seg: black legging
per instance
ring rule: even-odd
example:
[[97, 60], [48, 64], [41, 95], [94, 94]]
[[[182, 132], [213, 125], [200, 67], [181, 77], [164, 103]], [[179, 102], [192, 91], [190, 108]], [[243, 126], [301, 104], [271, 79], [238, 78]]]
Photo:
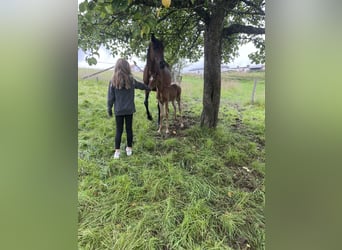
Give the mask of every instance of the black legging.
[[116, 128], [115, 145], [115, 149], [120, 149], [121, 139], [123, 131], [124, 122], [125, 120], [125, 125], [127, 137], [127, 147], [132, 147], [133, 137], [132, 123], [133, 119], [133, 114], [131, 115], [116, 116]]

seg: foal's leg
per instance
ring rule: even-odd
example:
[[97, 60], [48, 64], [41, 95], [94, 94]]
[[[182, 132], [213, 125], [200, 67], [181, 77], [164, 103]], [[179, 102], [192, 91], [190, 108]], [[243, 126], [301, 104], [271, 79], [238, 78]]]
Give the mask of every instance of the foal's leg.
[[176, 109], [175, 100], [172, 100], [172, 104], [174, 109], [174, 120], [176, 123]]
[[177, 99], [178, 107], [180, 115], [180, 119], [181, 123], [180, 126], [183, 127], [184, 127], [182, 116], [181, 107], [181, 103], [179, 102], [181, 102], [180, 98], [181, 100], [180, 95]]
[[148, 102], [150, 91], [146, 90], [145, 93], [145, 99], [144, 103], [146, 110], [148, 120], [152, 120], [152, 117], [149, 110], [148, 103]]

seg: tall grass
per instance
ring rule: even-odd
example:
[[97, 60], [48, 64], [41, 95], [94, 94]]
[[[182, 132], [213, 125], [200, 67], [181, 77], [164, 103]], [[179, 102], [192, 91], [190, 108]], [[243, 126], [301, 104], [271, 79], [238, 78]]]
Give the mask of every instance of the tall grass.
[[[132, 157], [123, 156], [118, 160], [112, 159], [115, 130], [114, 120], [106, 117], [106, 95], [108, 79], [98, 81], [91, 79], [79, 81], [79, 181], [78, 185], [79, 215], [78, 249], [264, 249], [265, 239], [264, 196], [265, 156], [264, 115], [264, 84], [257, 90], [260, 98], [258, 105], [250, 105], [249, 101], [253, 85], [253, 80], [233, 79], [234, 83], [229, 83], [223, 76], [222, 93], [218, 128], [213, 130], [199, 127], [199, 118], [202, 102], [202, 81], [192, 76], [184, 76], [182, 81], [185, 128], [180, 130], [177, 126], [172, 127], [174, 132], [167, 137], [157, 135], [156, 121], [147, 121], [143, 103], [144, 95], [143, 91], [136, 90], [136, 112], [133, 119], [134, 143]], [[150, 104], [152, 113], [156, 119], [157, 112], [155, 94], [151, 94]], [[237, 93], [242, 93], [237, 97], [233, 95]], [[123, 136], [123, 143], [127, 139]]]

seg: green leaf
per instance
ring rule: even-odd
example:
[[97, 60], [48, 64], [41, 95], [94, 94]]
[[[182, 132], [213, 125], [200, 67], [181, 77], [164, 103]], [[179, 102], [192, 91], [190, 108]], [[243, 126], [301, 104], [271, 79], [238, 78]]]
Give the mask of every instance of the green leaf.
[[96, 65], [97, 64], [97, 60], [93, 57], [88, 58], [86, 59], [89, 65]]
[[107, 13], [105, 12], [101, 12], [100, 16], [101, 18], [105, 18], [107, 15]]
[[142, 38], [144, 34], [149, 34], [150, 32], [150, 26], [148, 25], [143, 25], [142, 29], [141, 30], [140, 35]]
[[89, 22], [87, 23], [92, 23], [94, 18], [93, 15], [89, 14], [89, 12], [87, 12], [84, 17], [85, 17], [85, 19]]
[[107, 5], [106, 4], [105, 9], [108, 14], [113, 14], [114, 12], [112, 5]]
[[88, 6], [89, 10], [93, 10], [95, 8], [96, 4], [95, 5], [94, 1], [89, 1], [89, 2]]
[[83, 2], [79, 4], [79, 10], [81, 13], [86, 11], [88, 3], [87, 2]]

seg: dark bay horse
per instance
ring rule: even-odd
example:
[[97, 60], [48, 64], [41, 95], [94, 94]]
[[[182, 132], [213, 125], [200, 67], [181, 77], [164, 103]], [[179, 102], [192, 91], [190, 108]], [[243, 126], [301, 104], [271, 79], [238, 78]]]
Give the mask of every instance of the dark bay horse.
[[[158, 132], [161, 132], [163, 119], [165, 115], [166, 121], [166, 133], [169, 133], [168, 126], [168, 102], [171, 101], [174, 108], [174, 116], [176, 121], [176, 109], [174, 101], [177, 101], [179, 110], [181, 115], [180, 101], [181, 89], [179, 85], [175, 84], [171, 84], [171, 73], [168, 65], [164, 59], [164, 47], [161, 41], [160, 41], [152, 34], [147, 54], [147, 62], [144, 71], [143, 79], [145, 84], [148, 84], [152, 90], [157, 91], [158, 107], [158, 122], [159, 128]], [[145, 104], [148, 119], [152, 119], [151, 115], [148, 108], [148, 101], [149, 93], [150, 92], [146, 91], [144, 104]], [[181, 118], [181, 127], [183, 127], [182, 116]]]
[[[156, 92], [157, 88], [156, 85], [161, 83], [165, 86], [171, 86], [171, 72], [168, 65], [164, 59], [164, 48], [163, 43], [159, 40], [155, 38], [153, 33], [151, 36], [151, 41], [148, 48], [147, 55], [147, 60], [143, 75], [143, 80], [146, 85], [150, 85], [151, 90]], [[145, 91], [145, 99], [144, 103], [146, 110], [148, 120], [153, 120], [149, 110], [148, 103], [149, 95], [150, 91]], [[160, 108], [158, 104], [158, 127], [160, 124]], [[155, 79], [152, 82], [151, 79]]]

